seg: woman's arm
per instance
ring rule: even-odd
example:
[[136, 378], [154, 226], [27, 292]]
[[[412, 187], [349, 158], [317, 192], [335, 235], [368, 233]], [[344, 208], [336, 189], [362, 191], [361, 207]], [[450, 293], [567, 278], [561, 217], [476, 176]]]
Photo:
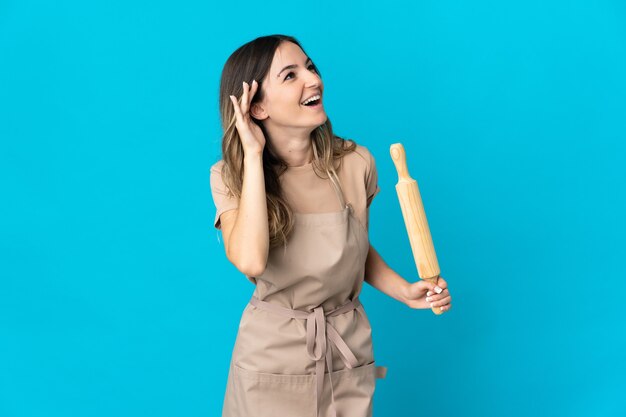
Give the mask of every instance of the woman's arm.
[[387, 265], [380, 255], [371, 244], [370, 244], [365, 266], [365, 281], [380, 291], [401, 302], [407, 303], [406, 292], [410, 284]]
[[409, 283], [400, 276], [387, 265], [370, 243], [368, 255], [365, 268], [365, 281], [382, 292], [397, 300], [402, 302], [412, 309], [422, 309], [439, 307], [442, 311], [448, 311], [451, 307], [451, 297], [448, 290], [447, 285], [443, 277], [439, 277], [436, 285], [425, 280], [419, 280], [413, 284]]
[[248, 276], [255, 277], [263, 273], [267, 264], [269, 249], [269, 229], [263, 167], [262, 155], [257, 153], [244, 156], [244, 169], [242, 190], [238, 208], [224, 213], [220, 217], [227, 258], [243, 273]]

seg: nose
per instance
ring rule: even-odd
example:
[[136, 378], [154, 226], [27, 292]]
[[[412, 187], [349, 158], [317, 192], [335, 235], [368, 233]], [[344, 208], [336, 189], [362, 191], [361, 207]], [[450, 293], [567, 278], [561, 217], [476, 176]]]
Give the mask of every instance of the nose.
[[307, 87], [319, 87], [321, 84], [321, 79], [317, 73], [309, 72], [308, 71], [306, 79], [306, 83]]

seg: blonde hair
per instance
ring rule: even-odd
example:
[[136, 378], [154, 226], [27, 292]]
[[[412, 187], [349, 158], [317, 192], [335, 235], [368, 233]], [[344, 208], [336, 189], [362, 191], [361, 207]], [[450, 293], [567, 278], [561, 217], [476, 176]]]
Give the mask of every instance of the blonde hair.
[[[242, 81], [252, 84], [252, 80], [257, 80], [259, 86], [251, 104], [264, 99], [261, 83], [269, 71], [275, 51], [282, 42], [292, 42], [304, 50], [298, 41], [293, 37], [284, 35], [271, 35], [257, 38], [245, 44], [232, 53], [226, 62], [221, 75], [219, 101], [220, 114], [223, 131], [222, 142], [222, 155], [224, 162], [221, 173], [223, 181], [234, 197], [240, 199], [243, 182], [244, 152], [236, 126], [236, 117], [229, 95], [240, 97], [243, 93]], [[279, 177], [288, 167], [275, 151], [261, 122], [251, 118], [260, 127], [266, 138], [266, 144], [263, 153], [263, 167], [265, 184], [269, 231], [270, 247], [285, 244], [293, 228], [294, 222], [293, 211], [282, 195], [279, 181]], [[333, 133], [331, 121], [327, 119], [325, 123], [317, 127], [311, 134], [311, 143], [315, 157], [312, 165], [319, 178], [328, 178], [338, 186], [337, 173], [341, 165], [342, 156], [357, 149], [354, 140], [340, 138]]]

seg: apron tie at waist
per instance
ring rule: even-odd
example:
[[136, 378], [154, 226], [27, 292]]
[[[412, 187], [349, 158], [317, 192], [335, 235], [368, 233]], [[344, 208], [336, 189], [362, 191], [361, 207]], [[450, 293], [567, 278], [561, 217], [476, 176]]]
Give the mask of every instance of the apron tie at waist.
[[254, 306], [286, 317], [306, 320], [306, 339], [308, 356], [316, 362], [316, 416], [319, 415], [320, 402], [323, 390], [325, 367], [327, 367], [330, 381], [331, 395], [331, 415], [336, 416], [332, 378], [332, 345], [338, 350], [341, 358], [347, 368], [352, 369], [358, 365], [358, 360], [334, 327], [326, 321], [326, 317], [336, 316], [355, 309], [361, 305], [358, 297], [326, 313], [321, 305], [310, 312], [290, 309], [261, 300], [253, 296], [249, 303]]

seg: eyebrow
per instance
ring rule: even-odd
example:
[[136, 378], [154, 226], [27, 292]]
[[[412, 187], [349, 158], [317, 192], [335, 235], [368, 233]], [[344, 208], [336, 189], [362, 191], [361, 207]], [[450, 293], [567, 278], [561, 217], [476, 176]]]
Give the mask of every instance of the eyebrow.
[[[296, 64], [292, 64], [285, 67], [277, 74], [277, 79], [283, 71], [287, 69], [297, 68], [298, 65]], [[308, 62], [312, 61], [311, 62], [313, 61], [308, 57], [306, 61], [305, 62], [305, 66]]]

